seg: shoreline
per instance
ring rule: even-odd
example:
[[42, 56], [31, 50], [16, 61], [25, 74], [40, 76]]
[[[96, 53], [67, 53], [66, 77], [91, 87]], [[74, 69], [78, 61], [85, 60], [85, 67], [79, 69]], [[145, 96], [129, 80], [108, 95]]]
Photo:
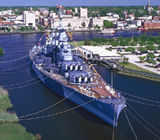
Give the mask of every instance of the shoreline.
[[[121, 71], [115, 70], [115, 72], [121, 74], [121, 75], [125, 75], [135, 77], [141, 78], [154, 81], [160, 82], [160, 79], [153, 78], [144, 76], [142, 75], [131, 73], [129, 73]], [[102, 63], [99, 64], [110, 69], [111, 68], [107, 65]]]
[[[21, 31], [13, 32], [5, 32], [1, 33], [0, 31], [0, 35], [9, 34], [31, 34], [40, 33], [44, 33], [48, 31], [45, 30], [43, 31], [27, 31], [19, 32]], [[97, 33], [101, 31], [102, 30], [96, 29], [94, 30], [67, 30], [70, 32], [97, 32]], [[134, 30], [130, 29], [131, 30], [116, 29], [114, 30], [117, 31], [135, 31], [138, 29]], [[159, 30], [160, 32], [160, 28], [156, 28], [158, 29], [147, 29], [144, 31], [152, 31]]]
[[10, 140], [17, 138], [15, 139], [21, 139], [21, 140], [25, 139], [36, 140], [37, 138], [36, 136], [32, 134], [27, 132], [25, 127], [23, 126], [19, 123], [19, 119], [15, 112], [12, 113], [7, 111], [9, 109], [13, 107], [13, 105], [10, 100], [9, 98], [9, 94], [7, 90], [6, 90], [1, 87], [0, 88], [0, 133], [1, 139], [5, 139]]

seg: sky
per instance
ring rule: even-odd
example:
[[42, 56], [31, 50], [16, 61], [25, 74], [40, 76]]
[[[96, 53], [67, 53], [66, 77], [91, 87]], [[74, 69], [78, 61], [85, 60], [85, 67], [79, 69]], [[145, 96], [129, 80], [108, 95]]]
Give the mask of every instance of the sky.
[[[142, 6], [146, 5], [148, 2], [148, 0], [0, 0], [0, 6], [56, 6], [57, 4], [61, 4], [63, 6], [140, 6], [138, 5]], [[150, 4], [154, 6], [160, 5], [160, 0], [150, 0]]]

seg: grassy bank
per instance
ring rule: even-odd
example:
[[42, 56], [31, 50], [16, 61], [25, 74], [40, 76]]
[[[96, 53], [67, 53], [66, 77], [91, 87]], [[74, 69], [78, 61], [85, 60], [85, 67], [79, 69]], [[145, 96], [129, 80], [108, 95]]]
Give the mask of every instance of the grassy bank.
[[[115, 71], [118, 73], [124, 75], [132, 76], [133, 77], [137, 77], [141, 78], [155, 81], [160, 82], [160, 79], [159, 79], [152, 77], [148, 77], [144, 75], [140, 75], [135, 73], [131, 73], [124, 71], [126, 72], [122, 71]], [[142, 69], [137, 68], [139, 69], [133, 69], [136, 70], [147, 72], [154, 73], [150, 71], [145, 71], [147, 70], [140, 68]], [[106, 66], [104, 67], [110, 68], [108, 65], [101, 63], [101, 65]], [[128, 67], [126, 68], [130, 69], [132, 68]], [[134, 64], [133, 63], [133, 65], [134, 65]]]
[[[84, 45], [84, 41], [76, 41], [77, 45], [79, 46], [83, 46]], [[69, 42], [69, 44], [75, 47], [76, 47], [74, 43], [75, 42]]]
[[143, 72], [144, 72], [152, 73], [157, 74], [153, 72], [139, 67], [137, 65], [127, 62], [120, 62], [119, 64], [120, 66], [124, 66], [124, 68], [135, 70]]
[[14, 107], [13, 106], [10, 101], [8, 92], [0, 87], [0, 139], [3, 140], [36, 140], [36, 138], [35, 136], [31, 134], [26, 132], [24, 127], [19, 124], [18, 123], [18, 118], [16, 114], [14, 113], [8, 113], [6, 112], [8, 108]]

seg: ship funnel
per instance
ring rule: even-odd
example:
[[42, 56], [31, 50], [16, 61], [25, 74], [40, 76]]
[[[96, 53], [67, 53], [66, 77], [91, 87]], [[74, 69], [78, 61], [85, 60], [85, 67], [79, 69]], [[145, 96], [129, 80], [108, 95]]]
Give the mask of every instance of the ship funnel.
[[73, 70], [73, 63], [71, 63], [70, 67], [69, 65], [70, 70]]
[[69, 76], [69, 75], [66, 71], [64, 75], [65, 75], [65, 78], [68, 78]]
[[75, 69], [77, 72], [79, 64], [77, 63], [75, 66]]
[[88, 79], [88, 75], [87, 74], [84, 78], [84, 82], [87, 83]]
[[93, 82], [93, 75], [89, 77], [88, 80], [91, 82]]
[[81, 64], [79, 69], [82, 71], [83, 70], [83, 66]]
[[68, 69], [68, 65], [65, 65], [65, 71], [69, 70]]
[[78, 78], [78, 82], [81, 83], [82, 81], [82, 76], [79, 76]]

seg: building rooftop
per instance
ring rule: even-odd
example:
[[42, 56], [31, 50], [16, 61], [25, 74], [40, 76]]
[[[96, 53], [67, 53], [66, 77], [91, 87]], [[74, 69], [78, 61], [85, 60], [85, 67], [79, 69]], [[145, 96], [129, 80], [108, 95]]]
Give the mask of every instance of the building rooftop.
[[97, 54], [101, 57], [105, 56], [112, 57], [120, 57], [122, 56], [114, 52], [107, 50], [103, 47], [95, 46], [81, 46], [82, 48], [91, 52], [94, 54]]

